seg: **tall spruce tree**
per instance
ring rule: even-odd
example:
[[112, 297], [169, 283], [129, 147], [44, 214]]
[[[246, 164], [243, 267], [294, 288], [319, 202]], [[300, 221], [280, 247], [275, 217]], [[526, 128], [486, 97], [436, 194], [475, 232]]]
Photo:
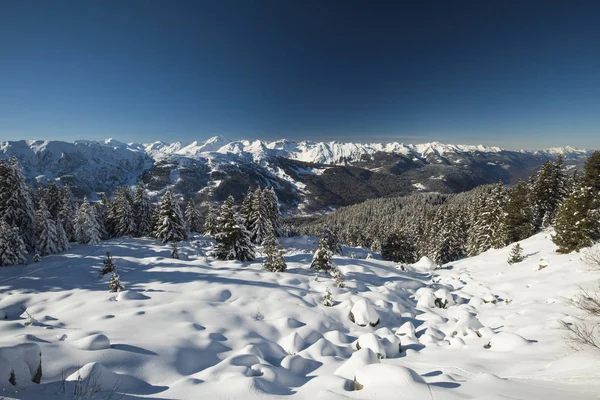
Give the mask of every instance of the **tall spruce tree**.
[[144, 183], [140, 182], [136, 190], [133, 203], [134, 218], [136, 229], [136, 236], [139, 237], [149, 236], [153, 229], [152, 223], [153, 207]]
[[133, 199], [129, 187], [125, 187], [120, 189], [117, 193], [115, 201], [116, 203], [116, 231], [115, 233], [117, 237], [126, 236], [134, 236], [137, 231], [135, 221], [133, 205]]
[[213, 205], [209, 205], [206, 215], [203, 230], [204, 228], [204, 234], [208, 236], [213, 237], [217, 232], [217, 224], [218, 226], [217, 218], [216, 209]]
[[247, 193], [244, 197], [240, 211], [240, 215], [245, 226], [247, 230], [252, 231], [252, 225], [251, 218], [253, 206], [254, 197], [254, 193], [249, 188]]
[[519, 181], [515, 186], [508, 191], [506, 202], [504, 206], [504, 217], [502, 223], [505, 240], [504, 245], [520, 241], [532, 235], [534, 226], [533, 215], [533, 210], [529, 200], [530, 199], [528, 186], [523, 181]]
[[276, 193], [273, 187], [263, 189], [262, 195], [264, 203], [266, 208], [267, 216], [273, 228], [275, 236], [282, 236], [282, 217], [281, 212], [279, 208], [279, 201]]
[[596, 193], [600, 192], [600, 151], [595, 151], [587, 160], [584, 166], [583, 177], [582, 175], [581, 181], [582, 186], [590, 187], [592, 191]]
[[156, 237], [164, 243], [172, 241], [179, 241], [187, 239], [187, 233], [181, 211], [179, 205], [172, 195], [171, 191], [167, 190], [161, 199], [160, 212]]
[[203, 228], [203, 224], [201, 214], [194, 201], [193, 198], [190, 198], [186, 207], [185, 213], [186, 225], [189, 232], [197, 233], [201, 233]]
[[0, 219], [0, 266], [12, 266], [26, 263], [26, 256], [27, 252], [26, 247], [20, 235], [19, 228], [10, 226], [5, 220]]
[[70, 249], [69, 241], [62, 221], [59, 217], [55, 223], [56, 227], [56, 235], [57, 239], [56, 243], [58, 252], [62, 252]]
[[85, 198], [77, 211], [74, 224], [75, 233], [75, 237], [78, 243], [94, 245], [100, 243], [100, 232], [95, 212], [94, 206], [89, 203], [86, 197]]
[[250, 234], [235, 211], [234, 206], [234, 199], [230, 195], [222, 205], [220, 214], [217, 219], [217, 232], [214, 236], [215, 242], [211, 254], [216, 258], [222, 260], [230, 260], [251, 261], [255, 259], [254, 248], [251, 241]]
[[260, 244], [266, 238], [269, 221], [268, 208], [262, 191], [258, 187], [254, 193], [252, 207], [250, 216], [251, 226], [251, 238], [253, 243]]
[[13, 227], [17, 227], [20, 235], [28, 251], [32, 251], [35, 247], [36, 241], [35, 210], [33, 202], [31, 189], [27, 186], [26, 181], [15, 157], [12, 157], [8, 165], [4, 160], [0, 161], [0, 217], [9, 225]]
[[56, 226], [48, 209], [45, 201], [42, 198], [39, 202], [38, 208], [36, 216], [37, 222], [37, 240], [36, 251], [42, 256], [58, 253], [58, 240]]
[[482, 188], [476, 198], [472, 208], [471, 223], [468, 240], [468, 253], [473, 256], [488, 250], [493, 247], [496, 248], [502, 247], [505, 241], [502, 229], [502, 221], [504, 214], [504, 190], [502, 184], [498, 184], [493, 186], [487, 186]]
[[72, 193], [69, 186], [65, 185], [60, 188], [61, 204], [61, 208], [59, 211], [59, 215], [57, 220], [60, 219], [65, 232], [65, 234], [69, 242], [73, 242], [76, 241], [75, 236], [74, 223], [73, 223], [76, 210], [75, 204]]
[[597, 194], [588, 186], [581, 188], [573, 194], [560, 206], [555, 225], [555, 234], [552, 238], [553, 242], [559, 247], [558, 251], [562, 253], [567, 253], [591, 246], [600, 237], [600, 216], [598, 211], [600, 207], [600, 201]]

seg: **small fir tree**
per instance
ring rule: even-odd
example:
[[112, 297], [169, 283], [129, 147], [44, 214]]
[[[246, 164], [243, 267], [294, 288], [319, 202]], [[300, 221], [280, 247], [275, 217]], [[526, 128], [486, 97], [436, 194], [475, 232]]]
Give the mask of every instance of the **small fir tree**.
[[317, 271], [329, 272], [333, 270], [335, 267], [332, 261], [333, 255], [332, 251], [327, 244], [327, 241], [321, 239], [312, 260], [310, 268]]
[[412, 263], [416, 262], [416, 250], [413, 241], [408, 235], [403, 232], [394, 232], [387, 237], [385, 241], [381, 244], [381, 254], [383, 260], [406, 263]]
[[340, 269], [337, 267], [333, 269], [332, 275], [334, 279], [334, 283], [337, 288], [344, 288], [345, 286], [345, 278], [343, 274]]
[[511, 249], [508, 260], [507, 261], [510, 265], [521, 262], [524, 260], [523, 250], [519, 243], [516, 243]]
[[263, 247], [265, 255], [265, 261], [263, 264], [263, 268], [269, 271], [274, 272], [282, 272], [286, 271], [287, 267], [283, 254], [283, 249], [280, 243], [275, 236], [273, 228], [269, 222], [267, 230], [267, 235], [263, 243]]
[[329, 307], [331, 307], [335, 305], [335, 301], [333, 298], [332, 294], [329, 289], [329, 288], [326, 289], [326, 293], [324, 296], [322, 301], [324, 306]]
[[40, 254], [36, 251], [33, 257], [33, 262], [35, 263], [39, 262], [41, 258]]
[[40, 200], [38, 209], [36, 215], [38, 235], [37, 233], [37, 251], [43, 256], [58, 253], [57, 244], [57, 235], [55, 222], [52, 219], [50, 213], [44, 200]]
[[179, 259], [180, 258], [179, 254], [179, 250], [177, 242], [172, 242], [171, 245], [172, 250], [171, 253], [171, 257], [175, 259]]
[[124, 286], [122, 285], [120, 281], [120, 277], [117, 273], [116, 269], [114, 269], [111, 274], [111, 277], [108, 285], [109, 291], [110, 293], [120, 292], [124, 290]]
[[110, 252], [106, 252], [106, 256], [104, 260], [103, 261], [103, 266], [99, 272], [100, 276], [103, 276], [109, 273], [113, 273], [116, 269], [116, 265], [114, 261], [111, 256]]

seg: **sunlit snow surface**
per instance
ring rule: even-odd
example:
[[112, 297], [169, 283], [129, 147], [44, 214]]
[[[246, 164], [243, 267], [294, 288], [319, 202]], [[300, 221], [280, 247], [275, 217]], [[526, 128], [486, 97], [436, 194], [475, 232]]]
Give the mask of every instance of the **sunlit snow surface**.
[[[42, 348], [43, 384], [0, 391], [0, 397], [26, 399], [72, 399], [77, 380], [94, 383], [100, 391], [92, 398], [105, 399], [113, 389], [126, 394], [123, 398], [151, 397], [163, 399], [257, 399], [291, 397], [310, 399], [570, 399], [593, 399], [600, 388], [600, 353], [590, 350], [575, 353], [566, 345], [559, 321], [572, 322], [577, 312], [566, 302], [578, 292], [578, 284], [591, 289], [600, 274], [581, 263], [579, 254], [557, 255], [545, 232], [521, 242], [528, 259], [510, 267], [506, 262], [510, 249], [493, 250], [479, 256], [452, 263], [452, 267], [434, 270], [426, 259], [402, 272], [395, 264], [368, 257], [366, 250], [345, 248], [346, 256], [355, 251], [357, 259], [341, 256], [334, 259], [346, 277], [346, 289], [334, 288], [332, 278], [322, 274], [316, 279], [309, 266], [316, 238], [302, 237], [284, 239], [288, 272], [272, 273], [261, 270], [262, 256], [252, 263], [224, 262], [204, 257], [209, 240], [201, 237], [180, 247], [181, 260], [170, 259], [170, 248], [150, 239], [117, 239], [95, 246], [76, 245], [68, 253], [43, 258], [41, 262], [23, 267], [0, 268], [0, 308], [8, 317], [0, 322], [0, 348], [32, 341]], [[112, 254], [127, 292], [109, 294], [106, 280], [97, 277], [106, 250]], [[321, 301], [328, 287], [337, 304], [325, 308]], [[20, 310], [23, 305], [40, 324], [24, 327], [27, 315]], [[447, 302], [446, 310], [435, 307], [437, 297]], [[538, 272], [541, 257], [549, 266]], [[62, 377], [67, 379], [63, 392]]]

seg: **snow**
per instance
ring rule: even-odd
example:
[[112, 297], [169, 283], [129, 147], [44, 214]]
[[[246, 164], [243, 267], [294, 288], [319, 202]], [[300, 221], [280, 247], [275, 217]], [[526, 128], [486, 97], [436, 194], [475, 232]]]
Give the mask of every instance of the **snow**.
[[[334, 261], [346, 277], [346, 289], [336, 288], [331, 277], [321, 276], [316, 281], [309, 267], [317, 239], [310, 237], [283, 238], [288, 272], [272, 273], [262, 270], [262, 256], [252, 262], [218, 261], [203, 256], [208, 249], [180, 243], [181, 259], [171, 259], [170, 248], [152, 239], [118, 238], [96, 246], [76, 245], [65, 253], [45, 257], [37, 264], [0, 268], [0, 316], [7, 316], [0, 321], [0, 377], [6, 375], [7, 364], [19, 371], [23, 384], [16, 387], [1, 381], [3, 399], [66, 399], [77, 388], [101, 391], [94, 398], [107, 398], [114, 389], [128, 398], [143, 397], [169, 399], [225, 398], [264, 399], [292, 396], [303, 399], [369, 398], [454, 399], [594, 399], [600, 387], [600, 351], [587, 349], [576, 353], [567, 346], [559, 321], [574, 322], [580, 316], [568, 301], [578, 294], [579, 286], [593, 290], [599, 274], [583, 264], [578, 253], [558, 255], [546, 231], [520, 242], [528, 257], [521, 263], [507, 265], [510, 246], [436, 268], [432, 261], [424, 258], [401, 272], [393, 262], [335, 256]], [[106, 250], [112, 254], [127, 292], [109, 293], [106, 280], [97, 277]], [[24, 344], [42, 356], [43, 376], [40, 386], [29, 382], [36, 359], [14, 349]], [[337, 304], [325, 308], [320, 301], [328, 288]], [[26, 327], [27, 316], [23, 306], [39, 323]], [[365, 250], [346, 247], [344, 255]], [[445, 307], [436, 306], [435, 299], [444, 299]], [[67, 396], [60, 392], [64, 376]], [[549, 266], [539, 271], [540, 258]], [[193, 241], [210, 241], [198, 235]]]

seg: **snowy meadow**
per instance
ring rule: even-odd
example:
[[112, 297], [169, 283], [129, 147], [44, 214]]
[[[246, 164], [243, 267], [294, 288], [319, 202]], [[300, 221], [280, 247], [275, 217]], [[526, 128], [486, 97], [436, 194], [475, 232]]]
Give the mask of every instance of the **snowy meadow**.
[[[517, 399], [591, 399], [598, 393], [599, 352], [589, 349], [575, 353], [568, 345], [560, 322], [576, 322], [579, 313], [568, 301], [578, 294], [578, 284], [591, 289], [598, 274], [582, 262], [580, 254], [557, 255], [546, 231], [521, 242], [526, 258], [522, 263], [507, 265], [510, 248], [497, 249], [438, 268], [428, 258], [408, 266], [380, 260], [363, 249], [346, 247], [332, 260], [346, 277], [345, 288], [337, 288], [332, 277], [309, 269], [318, 238], [302, 236], [283, 239], [287, 272], [275, 273], [262, 269], [263, 255], [258, 248], [256, 261], [220, 261], [206, 256], [212, 239], [197, 235], [179, 245], [180, 260], [171, 258], [171, 248], [153, 239], [115, 238], [95, 246], [77, 245], [65, 253], [45, 257], [38, 263], [2, 269], [0, 308], [5, 315], [0, 322], [1, 348], [27, 343], [41, 350], [43, 376], [39, 385], [20, 380], [15, 387], [2, 380], [2, 397], [24, 399], [79, 398], [135, 398], [186, 399], [279, 398], [293, 395], [298, 398]], [[112, 294], [108, 290], [109, 277], [98, 277], [107, 251], [111, 253], [125, 290]], [[328, 290], [333, 300], [331, 307], [322, 304]], [[3, 362], [11, 355], [4, 350], [0, 355]]]

